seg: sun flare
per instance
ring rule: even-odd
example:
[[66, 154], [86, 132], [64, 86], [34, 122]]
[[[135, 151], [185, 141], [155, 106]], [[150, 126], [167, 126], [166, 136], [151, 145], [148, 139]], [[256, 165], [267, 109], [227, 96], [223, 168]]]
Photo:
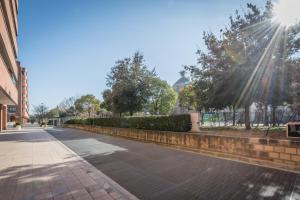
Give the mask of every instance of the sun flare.
[[299, 12], [300, 4], [300, 0], [277, 0], [279, 1], [274, 4], [274, 8], [273, 10], [274, 16], [273, 21], [280, 24], [281, 25], [287, 27], [291, 26], [297, 23], [299, 23], [300, 17], [300, 10]]

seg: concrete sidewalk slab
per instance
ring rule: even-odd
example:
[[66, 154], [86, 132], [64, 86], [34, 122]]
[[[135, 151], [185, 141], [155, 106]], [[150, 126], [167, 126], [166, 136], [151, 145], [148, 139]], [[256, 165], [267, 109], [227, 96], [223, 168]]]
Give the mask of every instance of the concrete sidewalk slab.
[[119, 200], [124, 199], [133, 200], [137, 198], [94, 167], [48, 133], [41, 129], [26, 129], [21, 131], [10, 131], [0, 134], [0, 200], [62, 200], [66, 199], [91, 200], [114, 200]]

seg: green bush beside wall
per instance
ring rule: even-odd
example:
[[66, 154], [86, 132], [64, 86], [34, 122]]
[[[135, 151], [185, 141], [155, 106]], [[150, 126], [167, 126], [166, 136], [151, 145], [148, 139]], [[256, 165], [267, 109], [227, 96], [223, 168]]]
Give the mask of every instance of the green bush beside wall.
[[191, 127], [191, 122], [190, 115], [186, 114], [185, 115], [163, 116], [136, 117], [120, 118], [106, 118], [84, 119], [75, 119], [67, 121], [66, 124], [74, 124], [91, 125], [108, 127], [129, 128], [149, 130], [171, 131], [180, 132], [185, 132], [190, 131]]

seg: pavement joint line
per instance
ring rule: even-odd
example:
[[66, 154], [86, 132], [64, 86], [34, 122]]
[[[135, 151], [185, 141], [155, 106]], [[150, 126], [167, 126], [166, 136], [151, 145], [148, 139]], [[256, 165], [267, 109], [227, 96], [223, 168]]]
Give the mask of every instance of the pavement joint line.
[[98, 173], [112, 186], [114, 186], [114, 189], [118, 191], [121, 194], [129, 197], [129, 199], [133, 200], [137, 200], [139, 199], [121, 186], [106, 175], [91, 164], [82, 157], [76, 153], [71, 149], [69, 148], [59, 140], [52, 135], [45, 129], [46, 130], [41, 130], [45, 132], [59, 144], [65, 149], [71, 153], [81, 161], [82, 161], [90, 167], [92, 168]]

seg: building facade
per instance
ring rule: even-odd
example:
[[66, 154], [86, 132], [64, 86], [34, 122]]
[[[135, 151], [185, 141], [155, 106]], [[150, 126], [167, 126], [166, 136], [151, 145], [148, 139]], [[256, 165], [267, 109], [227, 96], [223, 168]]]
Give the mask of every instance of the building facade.
[[19, 115], [21, 119], [20, 119], [22, 123], [28, 122], [29, 120], [29, 106], [28, 89], [28, 77], [26, 68], [20, 66], [21, 76], [20, 80], [19, 97], [19, 106], [18, 104], [19, 110]]
[[28, 91], [28, 79], [27, 72], [26, 68], [22, 67], [19, 61], [18, 64], [18, 81], [17, 85], [18, 91], [18, 104], [16, 105], [12, 105], [8, 106], [8, 121], [10, 122], [14, 122], [25, 123], [29, 121], [29, 110]]
[[17, 19], [18, 11], [18, 0], [0, 0], [0, 56], [0, 131], [7, 129], [7, 115], [8, 105], [18, 105], [19, 101], [18, 85], [19, 69], [18, 71], [17, 57], [18, 47], [17, 43], [18, 25], [18, 17]]

